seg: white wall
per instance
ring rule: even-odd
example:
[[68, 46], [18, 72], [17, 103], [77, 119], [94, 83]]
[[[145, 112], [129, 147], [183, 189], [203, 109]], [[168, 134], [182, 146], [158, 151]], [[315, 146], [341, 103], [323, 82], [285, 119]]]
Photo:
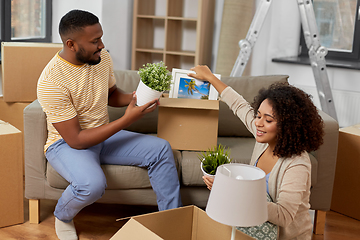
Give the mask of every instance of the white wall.
[[97, 16], [98, 16], [101, 21], [102, 17], [102, 9], [103, 7], [102, 0], [53, 0], [52, 3], [53, 7], [52, 16], [52, 38], [54, 43], [61, 43], [61, 40], [58, 31], [58, 27], [61, 17], [67, 13], [69, 11], [75, 9], [85, 10], [93, 13]]
[[53, 0], [52, 35], [53, 42], [58, 43], [62, 43], [58, 32], [58, 27], [61, 17], [69, 11], [73, 9], [79, 9], [88, 11], [93, 13], [98, 17], [103, 29], [104, 34], [103, 39], [106, 49], [109, 50], [113, 59], [114, 69], [130, 69], [131, 61], [131, 45], [133, 0], [122, 0], [118, 1], [100, 0]]

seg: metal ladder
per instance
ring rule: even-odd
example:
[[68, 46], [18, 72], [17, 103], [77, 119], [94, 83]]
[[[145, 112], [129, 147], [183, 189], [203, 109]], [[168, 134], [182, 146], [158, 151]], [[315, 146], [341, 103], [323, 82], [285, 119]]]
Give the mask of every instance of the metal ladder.
[[[337, 118], [335, 107], [326, 69], [326, 62], [325, 57], [328, 52], [325, 47], [321, 46], [312, 2], [311, 0], [297, 0], [301, 19], [302, 27], [306, 44], [307, 45], [310, 62], [313, 72], [320, 101], [322, 110], [328, 114], [336, 120]], [[239, 41], [240, 51], [237, 59], [230, 75], [231, 76], [241, 76], [248, 61], [262, 26], [271, 4], [273, 0], [262, 0], [259, 4], [247, 34], [246, 38]]]

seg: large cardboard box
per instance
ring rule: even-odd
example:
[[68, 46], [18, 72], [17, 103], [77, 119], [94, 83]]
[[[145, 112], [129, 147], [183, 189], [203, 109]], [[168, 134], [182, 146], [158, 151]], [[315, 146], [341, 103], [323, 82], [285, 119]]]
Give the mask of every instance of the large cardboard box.
[[1, 96], [0, 98], [0, 117], [3, 121], [8, 122], [18, 129], [23, 132], [24, 125], [23, 120], [23, 111], [26, 106], [30, 104], [31, 103], [21, 103], [23, 102], [9, 103], [5, 102], [3, 98]]
[[2, 78], [3, 96], [5, 102], [31, 102], [36, 99], [36, 88], [38, 79], [42, 71], [47, 64], [62, 47], [62, 44], [50, 43], [26, 43], [6, 42], [2, 42], [1, 50], [2, 64]]
[[[189, 206], [185, 207], [148, 214], [132, 217], [128, 221], [111, 239], [112, 240], [128, 239], [135, 240], [159, 240], [163, 239], [168, 240], [208, 240], [231, 239], [231, 232], [232, 228], [230, 226], [224, 225], [213, 220], [201, 209], [195, 206]], [[252, 240], [255, 239], [239, 231], [236, 231], [235, 240]]]
[[0, 227], [23, 223], [24, 219], [23, 192], [23, 169], [22, 158], [23, 154], [22, 147], [22, 136], [21, 131], [4, 121], [0, 120], [0, 194]]
[[332, 210], [356, 219], [360, 220], [360, 207], [359, 203], [360, 195], [360, 179], [359, 175], [360, 169], [360, 124], [348, 127], [339, 130], [339, 137], [337, 161], [335, 175], [331, 207]]
[[160, 103], [158, 115], [158, 119], [157, 136], [168, 141], [173, 149], [182, 150], [204, 151], [217, 145], [218, 127], [219, 101], [215, 100], [186, 99], [176, 98], [168, 98], [160, 98]]

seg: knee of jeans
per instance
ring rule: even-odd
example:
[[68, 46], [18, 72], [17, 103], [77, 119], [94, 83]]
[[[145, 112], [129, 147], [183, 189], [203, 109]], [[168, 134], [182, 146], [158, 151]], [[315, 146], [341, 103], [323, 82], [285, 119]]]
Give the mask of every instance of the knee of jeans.
[[90, 198], [96, 200], [100, 198], [104, 193], [107, 186], [105, 178], [101, 179], [101, 178], [94, 177], [85, 182], [76, 184], [73, 185], [76, 192], [77, 197], [82, 198]]
[[158, 146], [161, 147], [159, 148], [165, 152], [165, 153], [170, 151], [171, 153], [172, 149], [171, 146], [169, 142], [163, 139], [159, 139], [159, 141]]

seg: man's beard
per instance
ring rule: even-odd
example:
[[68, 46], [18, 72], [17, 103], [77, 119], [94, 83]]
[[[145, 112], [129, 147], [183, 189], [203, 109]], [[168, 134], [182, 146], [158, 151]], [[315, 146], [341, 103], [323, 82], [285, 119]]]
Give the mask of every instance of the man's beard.
[[[93, 60], [86, 57], [83, 53], [85, 52], [83, 48], [80, 48], [78, 52], [76, 52], [76, 57], [77, 61], [81, 62], [82, 63], [91, 65], [95, 65], [99, 63], [100, 63], [101, 59], [101, 57], [100, 57], [97, 59]], [[101, 51], [100, 49], [99, 51]]]

